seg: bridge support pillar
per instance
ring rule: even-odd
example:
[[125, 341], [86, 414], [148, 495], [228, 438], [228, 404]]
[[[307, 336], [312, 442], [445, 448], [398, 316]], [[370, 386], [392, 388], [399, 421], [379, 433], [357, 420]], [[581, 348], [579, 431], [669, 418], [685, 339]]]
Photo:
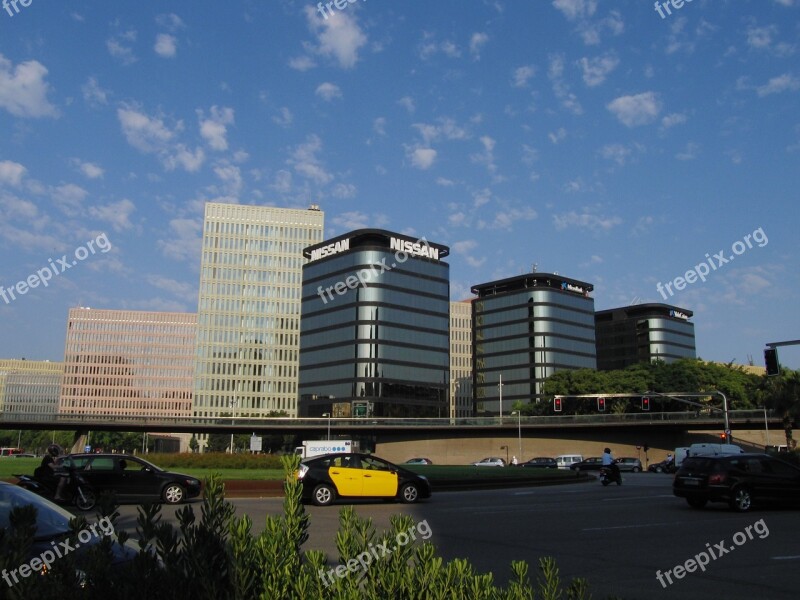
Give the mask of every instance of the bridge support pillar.
[[70, 451], [70, 453], [83, 453], [88, 440], [88, 430], [79, 430], [74, 432], [73, 441]]

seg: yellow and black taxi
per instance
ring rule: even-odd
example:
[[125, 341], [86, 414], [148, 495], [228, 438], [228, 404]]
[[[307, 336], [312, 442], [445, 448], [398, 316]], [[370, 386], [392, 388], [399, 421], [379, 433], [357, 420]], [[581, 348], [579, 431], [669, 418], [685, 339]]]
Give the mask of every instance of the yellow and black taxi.
[[395, 498], [406, 503], [413, 503], [431, 496], [431, 486], [425, 477], [371, 455], [355, 453], [336, 453], [302, 460], [296, 475], [303, 485], [303, 500], [322, 506], [330, 505], [338, 498]]

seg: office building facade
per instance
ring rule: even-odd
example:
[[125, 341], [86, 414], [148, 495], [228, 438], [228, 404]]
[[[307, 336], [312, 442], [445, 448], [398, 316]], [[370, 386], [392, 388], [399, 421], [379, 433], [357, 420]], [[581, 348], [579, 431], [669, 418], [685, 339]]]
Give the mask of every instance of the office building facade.
[[36, 415], [51, 416], [58, 412], [64, 366], [63, 362], [37, 361], [32, 361], [21, 359], [0, 359], [0, 412], [30, 416]]
[[689, 320], [693, 315], [692, 311], [679, 307], [658, 303], [648, 303], [597, 311], [595, 315], [597, 358], [598, 370], [622, 369], [635, 363], [661, 360], [669, 363], [681, 358], [696, 358], [694, 324]]
[[73, 308], [69, 310], [65, 346], [64, 373], [59, 405], [60, 413], [112, 416], [186, 417], [191, 416], [195, 340], [197, 316], [193, 313], [179, 313]]
[[194, 415], [202, 417], [235, 416], [259, 417], [279, 413], [296, 416], [302, 272], [304, 262], [303, 249], [323, 240], [324, 214], [315, 204], [306, 210], [228, 204], [208, 203], [205, 208], [198, 310], [194, 396]]
[[593, 288], [590, 284], [549, 273], [532, 273], [473, 286], [472, 292], [478, 296], [473, 302], [473, 351], [474, 355], [473, 382], [476, 415], [491, 416], [510, 413], [515, 402], [529, 403], [542, 400], [544, 380], [554, 372], [567, 369], [596, 368], [596, 356], [594, 322], [594, 300], [589, 295]]
[[450, 396], [450, 418], [464, 418], [473, 416], [472, 371], [472, 300], [450, 302], [450, 378], [451, 383]]
[[449, 265], [442, 260], [450, 253], [446, 246], [379, 229], [364, 229], [355, 231], [307, 248], [304, 253], [309, 260], [303, 269], [303, 301], [300, 342], [300, 416], [318, 416], [329, 414], [335, 417], [445, 417], [449, 416], [448, 395], [449, 381]]

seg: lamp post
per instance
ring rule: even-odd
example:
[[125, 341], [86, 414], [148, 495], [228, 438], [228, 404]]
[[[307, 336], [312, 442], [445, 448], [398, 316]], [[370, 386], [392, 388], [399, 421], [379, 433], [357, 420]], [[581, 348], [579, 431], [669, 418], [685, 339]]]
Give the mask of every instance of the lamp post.
[[327, 440], [330, 441], [331, 437], [331, 413], [323, 413], [322, 415], [323, 417], [327, 417], [328, 421], [327, 432]]
[[[232, 419], [231, 424], [234, 425], [235, 413], [235, 409], [237, 404], [237, 400], [235, 398], [230, 400], [230, 405], [232, 409]], [[234, 452], [234, 434], [232, 430], [230, 441], [230, 453], [233, 454]]]
[[503, 386], [502, 379], [502, 373], [499, 376], [499, 381], [498, 385], [499, 391], [499, 411], [500, 421], [502, 424], [503, 410], [503, 399], [502, 390]]
[[518, 417], [518, 446], [519, 460], [522, 461], [522, 453], [521, 430], [521, 411], [517, 410], [512, 412], [512, 417], [515, 413]]

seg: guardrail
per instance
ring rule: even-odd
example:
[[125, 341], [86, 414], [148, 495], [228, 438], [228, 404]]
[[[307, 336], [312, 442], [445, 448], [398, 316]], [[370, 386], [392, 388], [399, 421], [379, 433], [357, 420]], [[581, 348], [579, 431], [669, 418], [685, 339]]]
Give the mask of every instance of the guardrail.
[[[77, 428], [90, 428], [94, 425], [112, 424], [117, 428], [126, 424], [138, 427], [153, 426], [164, 428], [172, 425], [183, 428], [194, 426], [202, 427], [215, 426], [225, 427], [282, 428], [293, 429], [305, 427], [319, 428], [364, 427], [426, 427], [433, 428], [452, 427], [467, 428], [471, 427], [482, 428], [488, 427], [581, 425], [665, 423], [722, 422], [722, 415], [702, 411], [680, 412], [653, 412], [606, 414], [542, 416], [521, 416], [454, 418], [295, 418], [275, 417], [253, 418], [223, 417], [158, 417], [118, 415], [56, 414], [54, 415], [0, 412], [0, 428], [11, 428], [15, 425], [34, 424], [73, 425]], [[767, 418], [773, 420], [780, 419], [776, 414], [762, 410], [732, 410], [728, 412], [731, 423], [756, 421], [762, 423]]]

